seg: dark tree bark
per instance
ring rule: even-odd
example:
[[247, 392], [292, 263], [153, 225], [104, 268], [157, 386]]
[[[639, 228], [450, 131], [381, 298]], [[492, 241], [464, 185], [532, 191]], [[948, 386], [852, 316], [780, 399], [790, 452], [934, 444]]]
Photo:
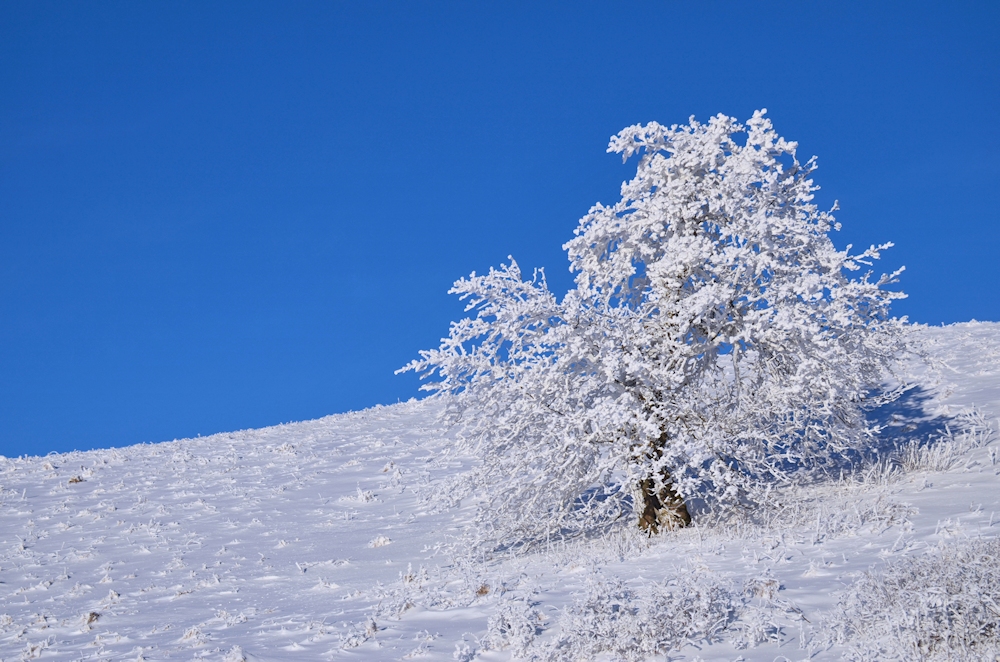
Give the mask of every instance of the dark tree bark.
[[[658, 481], [651, 477], [641, 481], [639, 486], [643, 501], [643, 511], [638, 523], [640, 528], [652, 535], [658, 533], [662, 525], [667, 529], [681, 528], [690, 525], [692, 520], [684, 500], [675, 490], [669, 473], [666, 468], [661, 468]], [[651, 455], [658, 459], [662, 457], [662, 450], [668, 439], [668, 433], [664, 430], [652, 450]], [[660, 487], [656, 488], [659, 481]]]
[[639, 527], [652, 535], [658, 533], [661, 526], [667, 529], [681, 528], [691, 524], [691, 518], [685, 503], [681, 497], [677, 494], [673, 487], [668, 473], [664, 470], [662, 474], [662, 486], [657, 490], [655, 481], [651, 477], [640, 482], [640, 489], [643, 499], [643, 512], [639, 520]]

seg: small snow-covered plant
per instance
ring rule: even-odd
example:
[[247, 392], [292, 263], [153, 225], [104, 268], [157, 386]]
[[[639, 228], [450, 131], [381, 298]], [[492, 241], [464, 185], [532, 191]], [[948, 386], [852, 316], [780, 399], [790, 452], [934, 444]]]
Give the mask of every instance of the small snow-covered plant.
[[241, 646], [235, 645], [228, 651], [226, 653], [224, 657], [224, 662], [246, 662], [247, 659]]
[[544, 618], [542, 614], [525, 599], [503, 597], [498, 603], [487, 623], [487, 635], [483, 642], [487, 648], [496, 650], [509, 649], [515, 659], [527, 657], [539, 631]]
[[846, 658], [859, 661], [920, 660], [992, 660], [1000, 656], [1000, 539], [977, 539], [953, 543], [924, 555], [895, 561], [880, 571], [867, 571], [850, 587], [840, 601], [837, 612], [829, 625], [833, 641], [849, 645]]
[[567, 609], [558, 622], [558, 633], [552, 641], [537, 650], [537, 658], [554, 661], [594, 659], [603, 654], [609, 654], [611, 659], [640, 662], [679, 648], [688, 643], [713, 642], [735, 622], [743, 605], [743, 598], [726, 585], [700, 573], [686, 573], [661, 583], [653, 583], [632, 587], [617, 578], [596, 577], [590, 581], [586, 591]]
[[863, 409], [875, 400], [902, 342], [902, 321], [889, 316], [890, 303], [904, 295], [886, 288], [898, 275], [850, 277], [876, 260], [889, 243], [855, 253], [835, 249], [828, 233], [840, 226], [813, 203], [815, 161], [798, 162], [795, 144], [778, 136], [761, 110], [744, 125], [720, 114], [705, 124], [631, 126], [612, 138], [609, 151], [639, 158], [636, 177], [623, 184], [620, 202], [593, 206], [565, 245], [576, 284], [560, 301], [548, 288], [542, 270], [525, 280], [516, 261], [457, 281], [451, 291], [465, 300], [472, 316], [452, 324], [448, 338], [403, 368], [438, 378], [422, 388], [449, 398], [460, 427], [460, 450], [475, 454], [482, 462], [446, 491], [450, 499], [478, 498], [480, 534], [495, 545], [517, 544], [577, 533], [634, 512], [647, 531], [690, 523], [687, 501], [699, 496], [720, 509], [754, 503], [770, 487], [805, 473], [831, 469], [872, 440]]
[[947, 471], [959, 463], [971, 450], [988, 445], [994, 436], [994, 429], [979, 410], [971, 409], [956, 416], [952, 422], [956, 427], [947, 426], [944, 433], [926, 443], [918, 438], [899, 448], [899, 463], [905, 471]]
[[459, 662], [472, 662], [476, 656], [476, 649], [463, 641], [463, 642], [456, 644], [452, 657], [455, 660]]

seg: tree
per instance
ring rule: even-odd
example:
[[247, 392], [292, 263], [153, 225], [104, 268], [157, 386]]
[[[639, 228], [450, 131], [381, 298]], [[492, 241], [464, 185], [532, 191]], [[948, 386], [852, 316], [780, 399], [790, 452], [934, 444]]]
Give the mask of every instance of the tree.
[[839, 468], [870, 444], [874, 429], [865, 419], [865, 407], [892, 396], [881, 391], [902, 342], [902, 320], [889, 316], [890, 302], [905, 295], [885, 288], [902, 270], [873, 280], [870, 272], [850, 278], [892, 244], [871, 247], [856, 254], [836, 250], [828, 234], [840, 225], [813, 203], [815, 159], [799, 163], [795, 144], [778, 136], [761, 110], [744, 125], [721, 114], [704, 124], [631, 126], [612, 138], [608, 151], [639, 158], [636, 177], [622, 185], [621, 200], [612, 206], [596, 205], [581, 220], [566, 249], [576, 284], [560, 301], [548, 290], [542, 270], [526, 281], [515, 262], [457, 281], [451, 291], [465, 300], [472, 316], [452, 324], [448, 338], [403, 368], [438, 378], [422, 387], [446, 398], [460, 428], [460, 450], [474, 453], [481, 462], [452, 485], [454, 499], [480, 498], [479, 530], [492, 545], [507, 545], [581, 531], [632, 513], [649, 532], [691, 522], [687, 504], [698, 498], [718, 510], [754, 504], [774, 486]]

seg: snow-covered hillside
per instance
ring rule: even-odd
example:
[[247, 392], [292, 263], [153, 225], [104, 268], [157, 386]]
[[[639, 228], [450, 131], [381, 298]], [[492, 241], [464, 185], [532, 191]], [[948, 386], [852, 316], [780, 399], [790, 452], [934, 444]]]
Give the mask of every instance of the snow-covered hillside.
[[[914, 330], [932, 361], [914, 365], [912, 379], [918, 386], [881, 415], [888, 424], [886, 443], [912, 438], [929, 440], [856, 477], [781, 493], [770, 510], [745, 521], [693, 527], [647, 539], [630, 523], [598, 539], [555, 543], [545, 549], [492, 558], [464, 551], [459, 537], [472, 505], [433, 513], [422, 500], [442, 477], [463, 469], [463, 458], [442, 458], [451, 434], [437, 422], [438, 403], [416, 401], [306, 422], [179, 441], [42, 457], [0, 458], [0, 659], [122, 660], [141, 659], [297, 660], [314, 659], [641, 659], [671, 646], [670, 660], [891, 659], [929, 624], [917, 618], [951, 600], [965, 600], [949, 632], [979, 626], [978, 637], [1000, 637], [989, 618], [1000, 619], [1000, 565], [981, 561], [999, 550], [992, 541], [1000, 529], [1000, 459], [994, 433], [1000, 425], [1000, 324], [974, 323]], [[945, 654], [980, 660], [991, 645], [972, 642], [966, 652]], [[986, 612], [968, 611], [977, 599]]]

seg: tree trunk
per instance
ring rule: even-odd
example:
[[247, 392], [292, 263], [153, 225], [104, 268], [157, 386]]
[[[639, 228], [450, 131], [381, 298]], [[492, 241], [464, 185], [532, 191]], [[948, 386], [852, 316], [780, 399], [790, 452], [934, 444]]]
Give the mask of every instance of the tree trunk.
[[661, 526], [667, 529], [681, 528], [691, 523], [691, 518], [685, 503], [674, 489], [669, 474], [665, 469], [661, 471], [662, 486], [657, 491], [654, 479], [650, 478], [640, 481], [640, 491], [642, 495], [644, 508], [639, 521], [639, 527], [651, 535], [659, 532]]

